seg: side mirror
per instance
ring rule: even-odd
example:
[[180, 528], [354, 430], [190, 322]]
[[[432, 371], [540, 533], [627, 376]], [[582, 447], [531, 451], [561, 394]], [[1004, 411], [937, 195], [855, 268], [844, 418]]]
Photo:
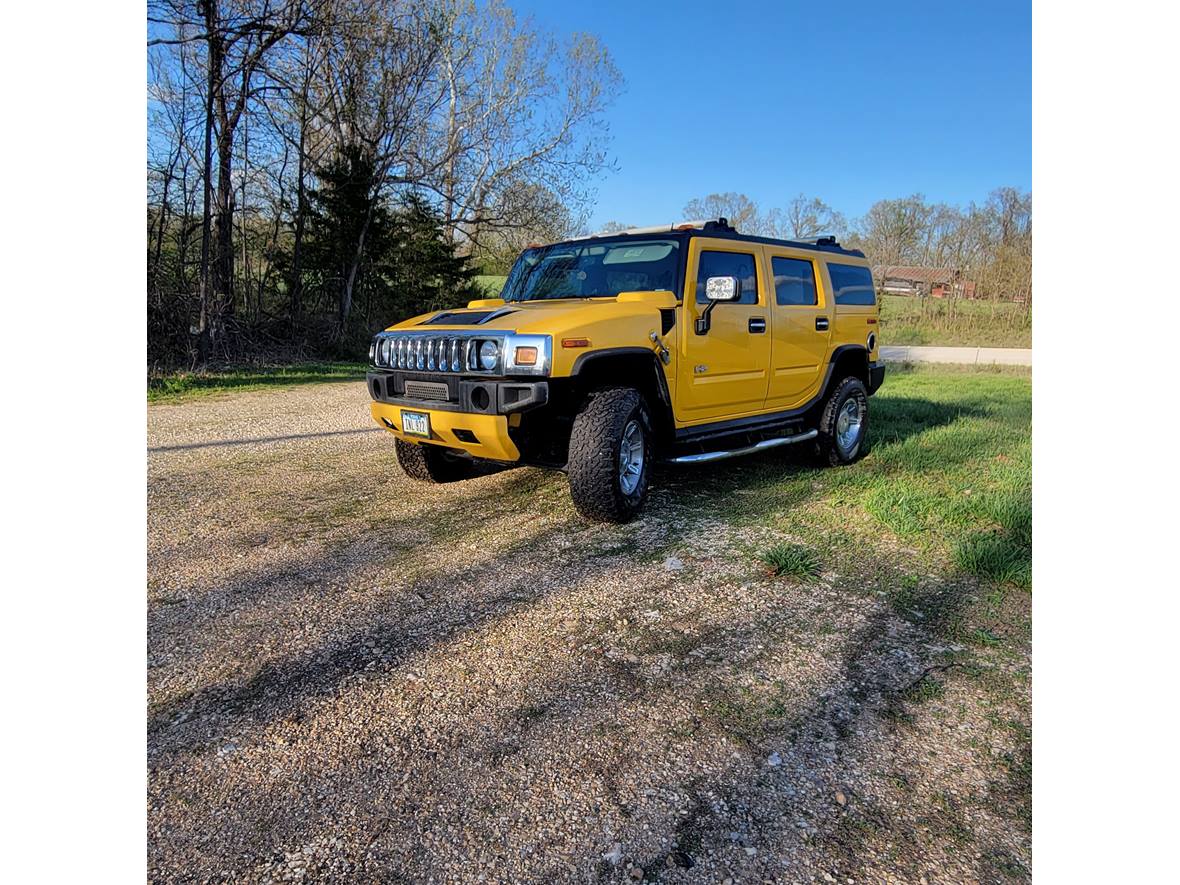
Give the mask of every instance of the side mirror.
[[740, 296], [740, 285], [738, 279], [732, 276], [717, 276], [706, 279], [706, 297], [710, 302], [725, 301], [736, 301]]
[[718, 302], [731, 302], [739, 299], [741, 290], [738, 278], [731, 276], [716, 276], [706, 279], [705, 294], [708, 302], [695, 324], [695, 331], [697, 335], [703, 335], [708, 333], [710, 326], [710, 313]]

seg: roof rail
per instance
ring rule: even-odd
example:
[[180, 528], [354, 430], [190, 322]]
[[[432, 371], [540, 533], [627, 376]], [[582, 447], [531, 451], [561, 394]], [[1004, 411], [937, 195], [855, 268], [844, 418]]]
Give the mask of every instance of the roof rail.
[[725, 216], [717, 219], [706, 219], [683, 221], [670, 224], [637, 227], [616, 231], [599, 231], [577, 239], [583, 239], [612, 236], [665, 233], [688, 230], [700, 230], [704, 231], [721, 230], [736, 233], [736, 229], [731, 226]]

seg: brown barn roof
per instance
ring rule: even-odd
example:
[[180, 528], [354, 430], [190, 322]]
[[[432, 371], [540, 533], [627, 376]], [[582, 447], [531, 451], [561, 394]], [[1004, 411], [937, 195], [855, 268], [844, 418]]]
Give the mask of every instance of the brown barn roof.
[[878, 266], [873, 269], [874, 277], [879, 281], [890, 279], [897, 279], [936, 285], [952, 283], [958, 279], [960, 273], [954, 269], [913, 266]]

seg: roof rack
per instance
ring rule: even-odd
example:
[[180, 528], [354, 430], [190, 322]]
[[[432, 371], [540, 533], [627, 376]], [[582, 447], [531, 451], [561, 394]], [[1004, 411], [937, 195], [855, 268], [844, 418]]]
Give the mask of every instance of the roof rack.
[[618, 231], [600, 231], [578, 239], [586, 239], [611, 236], [657, 234], [689, 230], [738, 232], [729, 223], [725, 217], [720, 217], [716, 219], [709, 219], [682, 221], [669, 224], [630, 228]]
[[692, 220], [669, 224], [630, 228], [614, 232], [602, 231], [582, 237], [573, 238], [567, 242], [584, 241], [598, 238], [619, 237], [638, 235], [651, 235], [694, 231], [735, 238], [744, 242], [761, 243], [808, 248], [863, 258], [863, 250], [841, 246], [836, 236], [830, 234], [812, 238], [780, 238], [746, 234], [741, 234], [724, 216], [714, 219]]

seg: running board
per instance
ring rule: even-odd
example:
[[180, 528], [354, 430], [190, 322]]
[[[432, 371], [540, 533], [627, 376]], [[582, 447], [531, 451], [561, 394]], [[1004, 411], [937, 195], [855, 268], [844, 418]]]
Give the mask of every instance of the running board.
[[669, 463], [678, 464], [697, 464], [721, 460], [763, 451], [785, 445], [807, 441], [817, 436], [817, 430], [813, 429], [793, 436], [764, 440], [747, 447], [730, 450], [724, 450], [681, 456], [669, 459]]

